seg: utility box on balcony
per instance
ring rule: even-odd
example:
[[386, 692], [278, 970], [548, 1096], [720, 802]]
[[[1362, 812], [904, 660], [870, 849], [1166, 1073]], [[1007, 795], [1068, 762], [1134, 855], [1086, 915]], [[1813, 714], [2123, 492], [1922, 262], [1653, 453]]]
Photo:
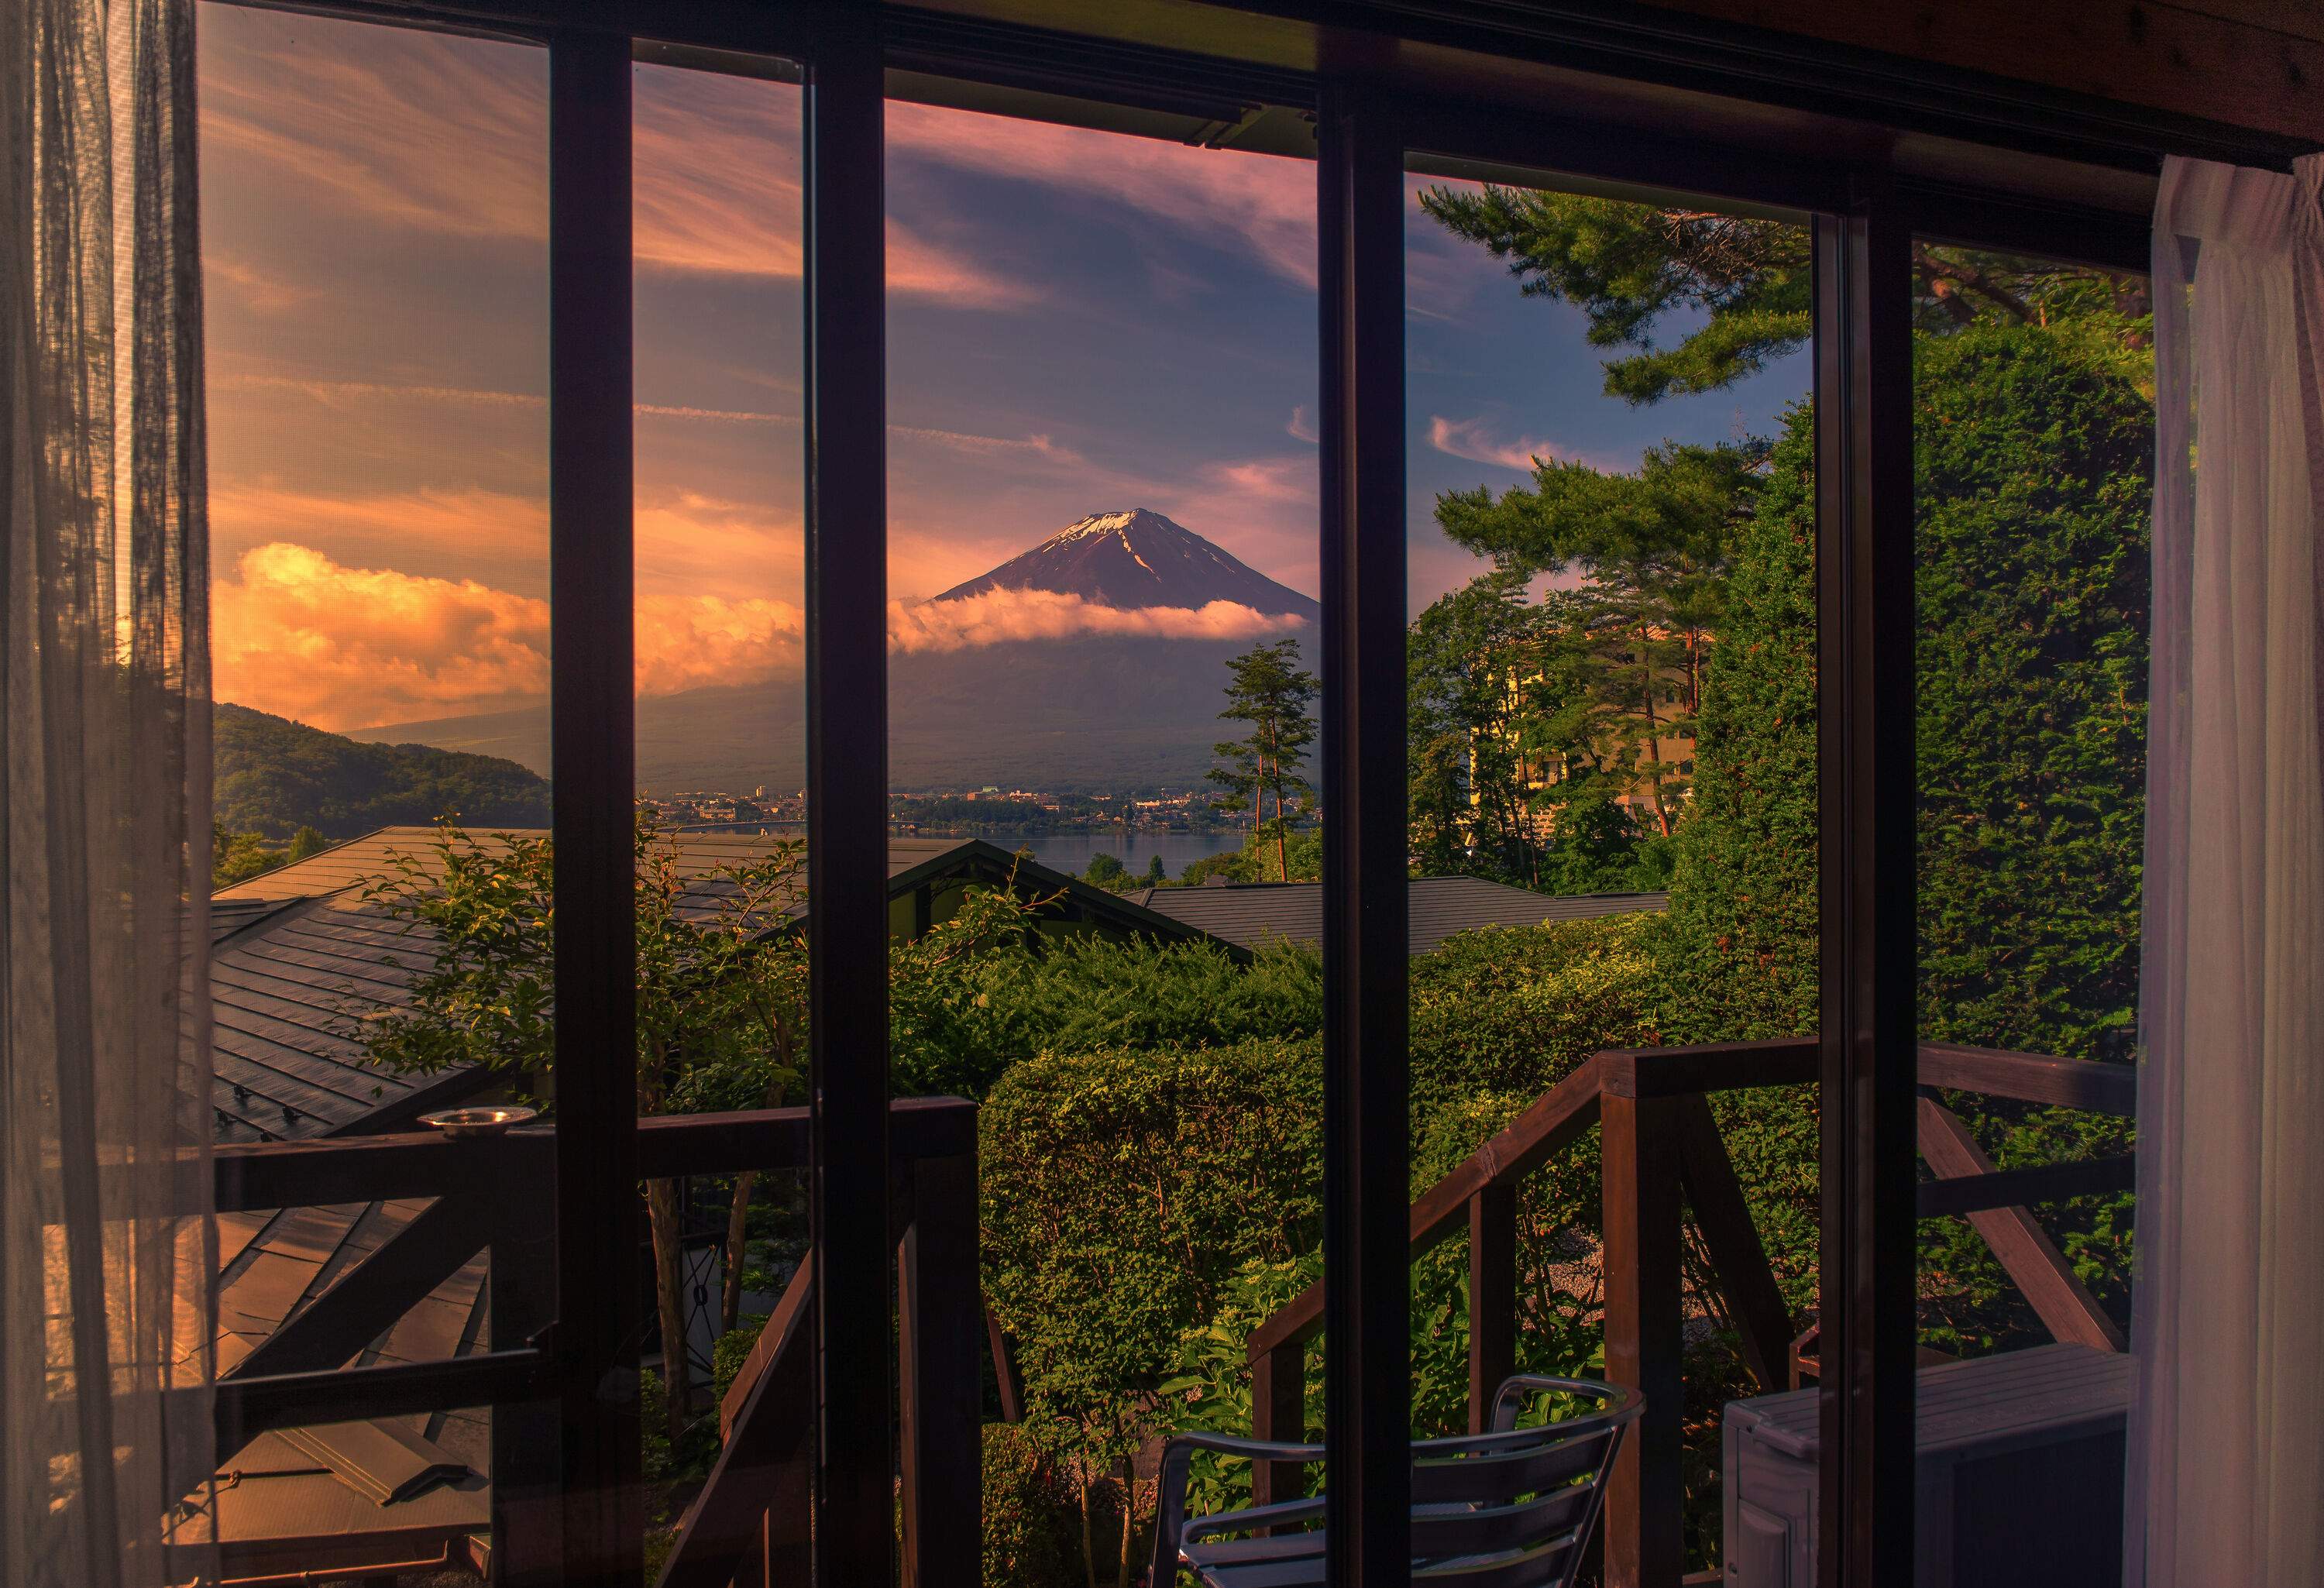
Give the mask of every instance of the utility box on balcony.
[[[2056, 1344], [1924, 1368], [1918, 1372], [1918, 1476], [1914, 1588], [2119, 1588], [2122, 1574], [2122, 1495], [2133, 1363], [2128, 1356], [2080, 1345]], [[1722, 1425], [1724, 1588], [1815, 1588], [1818, 1509], [1818, 1391], [1807, 1390], [1729, 1403]]]

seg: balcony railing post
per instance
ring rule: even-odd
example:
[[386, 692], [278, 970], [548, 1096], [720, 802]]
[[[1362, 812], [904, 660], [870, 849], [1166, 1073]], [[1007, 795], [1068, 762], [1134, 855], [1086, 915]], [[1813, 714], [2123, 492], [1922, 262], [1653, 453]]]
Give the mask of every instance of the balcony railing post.
[[1609, 1588], [1678, 1588], [1683, 1568], [1681, 1437], [1683, 1386], [1680, 1280], [1681, 1186], [1674, 1100], [1624, 1096], [1610, 1090], [1601, 1098], [1606, 1371], [1611, 1381], [1637, 1388], [1645, 1397], [1645, 1414], [1627, 1441], [1609, 1481], [1605, 1510], [1606, 1581]]
[[1493, 1396], [1501, 1382], [1515, 1371], [1517, 1261], [1516, 1244], [1517, 1194], [1515, 1186], [1494, 1184], [1487, 1186], [1471, 1196], [1469, 1209], [1469, 1431], [1473, 1434], [1485, 1432]]
[[907, 1588], [977, 1588], [982, 1561], [981, 1386], [982, 1308], [979, 1276], [976, 1161], [973, 1156], [923, 1159], [912, 1167], [911, 1221], [901, 1242], [899, 1280], [903, 1582]]
[[[537, 1400], [495, 1406], [491, 1414], [494, 1581], [507, 1588], [550, 1588], [565, 1580], [557, 1493], [559, 1413], [555, 1402]], [[553, 1320], [555, 1306], [555, 1229], [553, 1211], [541, 1198], [508, 1197], [491, 1240], [488, 1298], [491, 1343], [497, 1351], [523, 1345]]]
[[[1252, 1436], [1258, 1440], [1298, 1442], [1305, 1439], [1305, 1344], [1295, 1338], [1261, 1354], [1252, 1363]], [[1253, 1471], [1253, 1502], [1261, 1505], [1297, 1497], [1303, 1491], [1303, 1468], [1296, 1463], [1258, 1463]]]

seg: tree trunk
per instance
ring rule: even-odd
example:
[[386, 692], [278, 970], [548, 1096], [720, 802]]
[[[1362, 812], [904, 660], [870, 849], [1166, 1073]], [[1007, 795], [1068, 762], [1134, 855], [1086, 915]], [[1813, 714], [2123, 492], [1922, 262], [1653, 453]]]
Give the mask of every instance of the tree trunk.
[[1077, 1461], [1076, 1481], [1080, 1504], [1081, 1534], [1087, 1588], [1098, 1588], [1094, 1564], [1094, 1547], [1090, 1512], [1092, 1486], [1085, 1463]]
[[738, 1325], [746, 1246], [746, 1214], [757, 1177], [756, 1171], [744, 1171], [736, 1177], [730, 1205], [725, 1242], [725, 1269], [721, 1308], [721, 1333], [732, 1332]]
[[1130, 1460], [1124, 1459], [1120, 1472], [1121, 1491], [1120, 1524], [1121, 1528], [1116, 1588], [1130, 1588], [1133, 1557], [1134, 1516], [1136, 1495], [1134, 1469]]
[[1654, 685], [1651, 654], [1651, 641], [1646, 623], [1642, 619], [1639, 625], [1639, 636], [1642, 680], [1642, 700], [1646, 725], [1646, 740], [1649, 764], [1653, 770], [1649, 773], [1649, 786], [1660, 835], [1668, 838], [1672, 829], [1663, 794], [1657, 729], [1658, 722], [1653, 699]]
[[655, 1263], [659, 1321], [662, 1340], [668, 1435], [674, 1447], [680, 1439], [691, 1411], [691, 1368], [687, 1353], [685, 1325], [682, 1208], [676, 1179], [659, 1179], [647, 1182], [648, 1214]]

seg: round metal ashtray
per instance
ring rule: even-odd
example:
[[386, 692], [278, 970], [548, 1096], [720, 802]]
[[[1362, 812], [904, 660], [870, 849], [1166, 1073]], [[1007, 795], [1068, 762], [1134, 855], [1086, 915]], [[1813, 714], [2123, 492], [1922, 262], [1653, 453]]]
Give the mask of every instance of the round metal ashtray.
[[536, 1108], [512, 1105], [456, 1108], [420, 1115], [418, 1123], [438, 1130], [447, 1137], [459, 1139], [498, 1137], [515, 1126], [538, 1118]]

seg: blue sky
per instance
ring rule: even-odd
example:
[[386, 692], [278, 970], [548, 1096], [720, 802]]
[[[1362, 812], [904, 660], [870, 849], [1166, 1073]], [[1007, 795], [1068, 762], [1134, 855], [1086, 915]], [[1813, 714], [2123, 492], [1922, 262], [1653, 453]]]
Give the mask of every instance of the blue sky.
[[[232, 7], [207, 7], [200, 20], [218, 695], [337, 728], [460, 715], [536, 699], [546, 686], [546, 69], [538, 49]], [[890, 113], [890, 589], [899, 601], [926, 596], [982, 571], [1089, 512], [1152, 507], [1297, 589], [1316, 589], [1312, 166], [900, 104]], [[797, 670], [800, 560], [798, 93], [785, 85], [639, 67], [636, 83], [640, 690], [650, 693]], [[1577, 310], [1521, 296], [1499, 263], [1443, 234], [1415, 205], [1407, 229], [1412, 605], [1416, 609], [1477, 571], [1435, 529], [1430, 509], [1439, 490], [1519, 485], [1533, 452], [1625, 467], [1650, 443], [1764, 433], [1809, 379], [1798, 356], [1727, 392], [1636, 410], [1607, 397]]]

